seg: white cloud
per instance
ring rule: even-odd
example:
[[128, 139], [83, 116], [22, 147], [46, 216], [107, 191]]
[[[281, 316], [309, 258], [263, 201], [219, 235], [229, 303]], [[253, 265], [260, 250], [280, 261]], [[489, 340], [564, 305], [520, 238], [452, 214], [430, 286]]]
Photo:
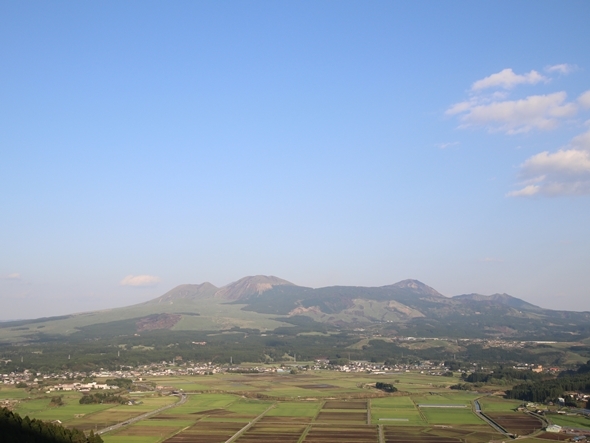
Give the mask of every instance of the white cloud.
[[160, 283], [160, 278], [156, 276], [146, 275], [136, 275], [138, 276], [131, 275], [127, 275], [120, 283], [120, 285], [125, 286], [143, 287], [150, 286], [155, 286], [159, 281]]
[[453, 105], [446, 111], [447, 115], [463, 114], [460, 118], [464, 127], [471, 126], [485, 126], [491, 131], [501, 131], [511, 134], [528, 132], [534, 129], [546, 130], [555, 128], [559, 123], [560, 119], [573, 116], [577, 113], [578, 107], [575, 103], [566, 103], [567, 95], [564, 91], [546, 95], [536, 95], [517, 100], [496, 101], [488, 104], [479, 104], [474, 100]]
[[[473, 83], [468, 98], [452, 105], [445, 111], [445, 115], [458, 117], [462, 128], [473, 127], [483, 128], [490, 132], [502, 132], [508, 134], [528, 133], [532, 131], [544, 131], [556, 129], [563, 123], [580, 124], [574, 117], [586, 109], [590, 109], [590, 90], [585, 91], [573, 100], [568, 100], [567, 93], [562, 91], [541, 95], [531, 95], [514, 99], [509, 98], [516, 86], [526, 84], [549, 83], [551, 79], [534, 70], [518, 75], [511, 68], [507, 68]], [[531, 156], [522, 163], [519, 168], [520, 182], [517, 189], [506, 193], [507, 197], [553, 196], [590, 194], [590, 130], [571, 139], [570, 143], [552, 152], [544, 151]], [[565, 64], [557, 64], [545, 67], [545, 72], [554, 75], [566, 75], [578, 69], [577, 65]], [[590, 119], [584, 123], [590, 126]], [[446, 143], [438, 146], [444, 148]]]
[[484, 89], [495, 87], [500, 87], [506, 89], [511, 89], [515, 86], [521, 84], [535, 84], [542, 81], [547, 83], [549, 79], [540, 74], [536, 71], [532, 70], [528, 73], [520, 75], [514, 73], [512, 69], [508, 68], [484, 78], [473, 83], [472, 87], [472, 91], [480, 91]]
[[588, 152], [576, 149], [561, 149], [554, 153], [550, 153], [545, 151], [535, 155], [526, 160], [521, 167], [525, 175], [531, 175], [541, 173], [562, 173], [571, 174], [590, 173], [590, 153]]
[[528, 183], [532, 183], [517, 191], [508, 192], [507, 197], [520, 197], [538, 194], [549, 196], [570, 195], [581, 195], [590, 194], [590, 130], [573, 138], [568, 146], [562, 148], [552, 153], [545, 151], [529, 157], [520, 167], [520, 174]]
[[509, 192], [505, 195], [508, 197], [529, 197], [534, 195], [538, 193], [540, 189], [541, 188], [537, 185], [528, 185], [523, 188], [519, 190]]
[[582, 107], [586, 108], [590, 108], [590, 90], [589, 90], [585, 92], [578, 97], [578, 102]]
[[454, 115], [462, 113], [470, 110], [476, 103], [473, 101], [466, 101], [458, 103], [457, 103], [451, 106], [446, 112], [445, 110], [445, 114], [450, 115]]
[[554, 65], [545, 67], [545, 71], [551, 73], [557, 73], [566, 75], [576, 70], [577, 66], [576, 65], [566, 64], [556, 64], [558, 65]]
[[0, 279], [5, 280], [20, 280], [21, 278], [21, 277], [20, 273], [11, 273], [0, 277]]
[[570, 144], [572, 146], [577, 149], [581, 149], [586, 150], [590, 152], [590, 131], [588, 131], [584, 133], [577, 136], [573, 138]]

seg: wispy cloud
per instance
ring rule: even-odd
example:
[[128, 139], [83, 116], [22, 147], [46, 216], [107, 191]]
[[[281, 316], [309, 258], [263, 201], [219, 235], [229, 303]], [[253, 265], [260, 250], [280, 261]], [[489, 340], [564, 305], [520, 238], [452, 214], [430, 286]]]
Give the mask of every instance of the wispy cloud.
[[537, 194], [541, 188], [537, 185], [528, 185], [523, 188], [518, 190], [508, 192], [506, 195], [508, 197], [530, 197]]
[[156, 276], [148, 275], [127, 275], [122, 281], [121, 279], [120, 285], [125, 286], [143, 287], [154, 286], [160, 282], [160, 278]]
[[532, 69], [529, 73], [519, 75], [514, 73], [512, 69], [508, 68], [484, 78], [473, 83], [471, 90], [474, 91], [480, 91], [485, 89], [497, 87], [505, 89], [511, 89], [520, 84], [535, 84], [541, 82], [547, 82], [551, 80]]
[[584, 108], [590, 108], [590, 90], [581, 94], [578, 98], [578, 103]]
[[577, 103], [566, 102], [567, 95], [564, 91], [546, 95], [534, 95], [518, 100], [495, 101], [487, 104], [479, 104], [477, 100], [472, 100], [453, 105], [446, 112], [447, 116], [461, 114], [460, 118], [463, 127], [476, 126], [484, 127], [493, 132], [500, 131], [510, 134], [525, 133], [534, 129], [547, 130], [557, 127], [561, 119], [573, 116], [577, 113], [578, 107]]
[[546, 66], [544, 70], [549, 73], [557, 73], [561, 74], [566, 75], [578, 69], [576, 65], [568, 64], [555, 64], [557, 65]]
[[[557, 128], [561, 122], [574, 116], [582, 109], [590, 108], [590, 91], [586, 91], [575, 100], [567, 101], [567, 92], [561, 91], [548, 94], [531, 95], [517, 99], [510, 99], [511, 90], [519, 85], [526, 84], [548, 83], [551, 79], [534, 70], [524, 74], [516, 74], [510, 67], [475, 82], [473, 82], [469, 99], [451, 105], [445, 112], [446, 115], [459, 117], [461, 127], [482, 127], [491, 132], [504, 132], [508, 134], [526, 133], [535, 130], [551, 130]], [[576, 65], [560, 64], [546, 67], [545, 71], [549, 73], [566, 74], [576, 69]], [[495, 91], [486, 91], [494, 87]]]
[[[579, 69], [576, 65], [565, 63], [547, 66], [543, 69], [547, 75], [543, 75], [533, 69], [529, 73], [517, 74], [510, 67], [472, 83], [468, 99], [452, 105], [445, 111], [445, 115], [457, 117], [462, 128], [481, 128], [491, 132], [502, 132], [509, 135], [537, 131], [555, 130], [565, 123], [572, 124], [579, 124], [578, 115], [590, 108], [590, 90], [585, 91], [575, 99], [568, 99], [568, 94], [563, 91], [512, 98], [513, 89], [520, 85], [534, 85], [540, 83], [550, 83], [552, 75], [566, 75]], [[506, 197], [523, 197], [577, 195], [590, 195], [590, 130], [571, 139], [570, 143], [555, 150], [536, 153], [525, 160], [519, 167], [519, 188], [506, 193]], [[590, 119], [585, 124], [590, 125]]]
[[0, 279], [5, 280], [21, 280], [21, 276], [20, 273], [11, 273], [3, 276], [0, 276]]
[[590, 194], [590, 130], [573, 138], [570, 143], [554, 152], [545, 151], [531, 156], [520, 165], [520, 177], [526, 180], [524, 187], [518, 190], [509, 192], [507, 197], [529, 197], [537, 194], [546, 196], [577, 195]]

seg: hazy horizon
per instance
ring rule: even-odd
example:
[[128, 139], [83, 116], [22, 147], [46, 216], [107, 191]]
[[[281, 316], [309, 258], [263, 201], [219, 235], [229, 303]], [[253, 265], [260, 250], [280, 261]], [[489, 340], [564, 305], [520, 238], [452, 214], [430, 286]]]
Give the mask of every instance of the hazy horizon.
[[545, 308], [590, 311], [590, 101], [589, 2], [577, 0], [564, 3], [511, 1], [451, 2], [188, 2], [3, 2], [0, 6], [0, 47], [3, 63], [0, 73], [0, 206], [0, 298], [3, 319], [33, 318], [130, 305], [154, 298], [179, 284], [210, 282], [219, 287], [248, 275], [273, 275], [303, 286], [382, 286], [410, 278], [420, 280], [445, 295], [506, 293]]

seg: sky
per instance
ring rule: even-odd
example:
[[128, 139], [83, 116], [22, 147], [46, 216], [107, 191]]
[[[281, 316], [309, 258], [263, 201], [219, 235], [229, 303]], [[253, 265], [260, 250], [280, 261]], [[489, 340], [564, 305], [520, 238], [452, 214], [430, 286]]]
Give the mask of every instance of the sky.
[[159, 296], [179, 284], [210, 282], [219, 287], [249, 275], [274, 275], [306, 287], [337, 285], [382, 286], [412, 277], [447, 295], [507, 293], [546, 308], [590, 311], [590, 1], [293, 1], [84, 1], [4, 1], [0, 3], [0, 319], [34, 318], [129, 305]]

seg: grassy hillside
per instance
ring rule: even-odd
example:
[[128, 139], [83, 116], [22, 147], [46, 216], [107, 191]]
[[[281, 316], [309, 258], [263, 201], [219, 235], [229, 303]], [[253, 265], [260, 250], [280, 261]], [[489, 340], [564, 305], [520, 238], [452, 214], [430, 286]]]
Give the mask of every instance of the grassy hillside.
[[128, 307], [42, 319], [0, 323], [0, 342], [37, 341], [67, 335], [101, 338], [123, 335], [143, 334], [149, 331], [219, 331], [233, 328], [254, 329], [261, 331], [273, 330], [307, 322], [316, 326], [321, 324], [343, 329], [366, 328], [377, 328], [391, 335], [431, 337], [506, 337], [533, 340], [580, 340], [590, 337], [590, 313], [546, 310], [505, 294], [486, 296], [471, 294], [449, 298], [418, 281], [408, 280], [382, 287], [356, 287], [336, 286], [316, 289], [298, 286], [276, 277], [256, 276], [245, 278], [219, 289], [208, 282], [198, 285], [181, 285], [153, 300]]

